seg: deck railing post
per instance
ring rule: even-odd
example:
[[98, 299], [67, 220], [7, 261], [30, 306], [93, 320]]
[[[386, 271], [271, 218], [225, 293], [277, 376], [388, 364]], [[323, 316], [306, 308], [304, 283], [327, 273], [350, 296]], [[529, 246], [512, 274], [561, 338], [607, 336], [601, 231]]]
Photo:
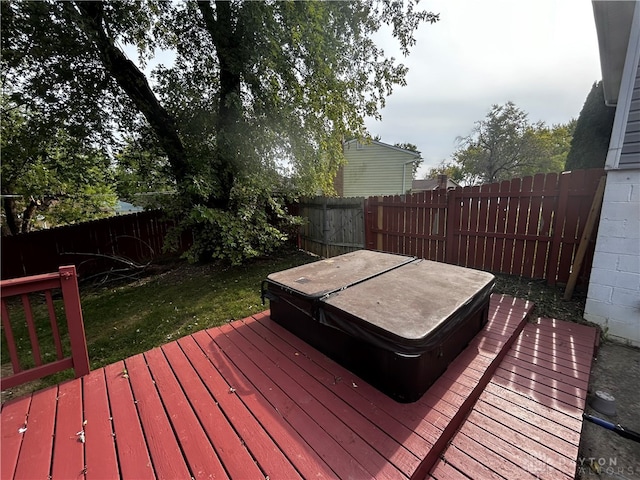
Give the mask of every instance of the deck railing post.
[[74, 369], [76, 377], [80, 377], [89, 373], [90, 369], [80, 299], [75, 266], [64, 266], [59, 268], [60, 280], [65, 312], [67, 320]]

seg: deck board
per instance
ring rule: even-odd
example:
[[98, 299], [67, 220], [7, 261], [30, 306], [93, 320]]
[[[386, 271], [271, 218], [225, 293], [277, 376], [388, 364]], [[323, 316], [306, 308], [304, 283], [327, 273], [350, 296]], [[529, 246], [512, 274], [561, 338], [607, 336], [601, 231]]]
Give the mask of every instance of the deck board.
[[15, 473], [15, 478], [47, 478], [51, 472], [51, 463], [56, 410], [58, 386], [34, 392], [29, 410], [27, 423]]
[[[312, 377], [288, 358], [275, 346], [266, 341], [250, 328], [250, 322], [234, 322], [231, 326], [256, 348], [280, 370], [290, 376], [300, 387], [289, 388], [287, 393], [291, 396], [308, 394], [313, 400], [300, 406], [308, 409], [312, 407], [323, 407], [312, 416], [336, 439], [345, 434], [351, 454], [363, 465], [371, 465], [379, 478], [397, 478], [401, 471], [410, 476], [419, 461], [419, 459], [365, 417], [357, 410]], [[348, 424], [340, 419], [349, 419]], [[327, 405], [331, 405], [331, 411], [328, 410]], [[281, 343], [280, 348], [286, 348]], [[392, 468], [393, 464], [398, 470]]]
[[[350, 441], [357, 442], [346, 429], [338, 425], [338, 420], [331, 417], [331, 413], [298, 385], [287, 375], [252, 346], [248, 342], [244, 342], [231, 326], [227, 325], [212, 332], [212, 338], [231, 360], [245, 373], [252, 384], [252, 388], [262, 392], [274, 408], [310, 445], [340, 478], [365, 478], [372, 474], [353, 456], [360, 454], [359, 444], [350, 449]], [[292, 390], [292, 396], [287, 395]]]
[[119, 477], [119, 471], [116, 453], [111, 411], [108, 396], [104, 368], [93, 371], [83, 379], [84, 419], [85, 423], [83, 427], [86, 437], [92, 440], [85, 443], [86, 479], [115, 478]]
[[[177, 402], [172, 406], [175, 411], [175, 415], [181, 422], [185, 422], [180, 409], [189, 407], [183, 405], [185, 401], [189, 402], [195, 414], [191, 419], [191, 425], [184, 424], [186, 440], [181, 439], [182, 446], [187, 451], [193, 448], [191, 455], [200, 449], [200, 453], [205, 455], [207, 461], [218, 456], [225, 467], [230, 478], [258, 478], [263, 475], [239, 437], [208, 390], [187, 358], [175, 342], [162, 349], [175, 373], [177, 380], [184, 391], [184, 397], [181, 402]], [[162, 385], [162, 390], [167, 390], [172, 385], [177, 389], [177, 382], [167, 381], [162, 381], [156, 370], [154, 377], [158, 385]], [[206, 438], [197, 438], [198, 422], [201, 424]], [[207, 472], [216, 470], [207, 468], [205, 463], [198, 471]], [[188, 444], [197, 441], [195, 447]], [[165, 372], [165, 376], [169, 377], [171, 372]], [[193, 470], [195, 464], [190, 463]], [[220, 462], [216, 462], [216, 468]], [[197, 434], [192, 436], [193, 431]]]
[[[114, 432], [119, 470], [120, 474], [123, 478], [154, 479], [155, 475], [149, 454], [139, 415], [127, 375], [124, 362], [118, 362], [105, 367], [105, 372]], [[92, 442], [92, 438], [87, 435], [87, 443]], [[92, 465], [87, 464], [87, 469], [92, 468]]]
[[[418, 402], [399, 404], [273, 322], [267, 312], [194, 334], [95, 371], [86, 376], [2, 405], [2, 478], [52, 477], [57, 478], [321, 478], [454, 479], [471, 478], [532, 478], [537, 472], [519, 469], [512, 457], [519, 454], [532, 466], [544, 462], [546, 478], [568, 478], [566, 462], [570, 462], [571, 453], [560, 458], [556, 450], [574, 451], [579, 440], [584, 381], [588, 381], [589, 363], [583, 357], [592, 338], [590, 330], [547, 320], [528, 325], [525, 318], [532, 305], [511, 297], [492, 296], [489, 322]], [[77, 432], [85, 431], [86, 443], [80, 443]], [[27, 422], [27, 432], [17, 432]]]
[[[299, 478], [297, 471], [282, 453], [280, 449], [265, 429], [254, 416], [251, 411], [240, 399], [238, 395], [229, 394], [229, 386], [224, 379], [211, 363], [192, 336], [181, 338], [177, 343], [166, 344], [163, 349], [170, 359], [179, 350], [183, 352], [212, 396], [238, 438], [226, 439], [222, 448], [231, 450], [230, 455], [244, 456], [244, 448], [261, 467], [265, 475], [271, 478]], [[203, 408], [212, 408], [204, 400]]]
[[82, 439], [83, 425], [82, 402], [82, 384], [78, 382], [67, 382], [60, 385], [58, 392], [58, 406], [55, 421], [54, 452], [60, 452], [53, 456], [52, 469], [52, 478], [78, 478], [83, 476], [85, 462], [84, 457], [84, 443]]
[[12, 478], [16, 468], [19, 454], [24, 436], [19, 430], [27, 425], [27, 418], [32, 398], [31, 396], [27, 396], [8, 403], [2, 408], [1, 421], [0, 425], [1, 429], [0, 470], [1, 478]]
[[[278, 451], [282, 452], [304, 478], [334, 478], [335, 474], [319, 455], [308, 446], [300, 434], [287, 422], [282, 421], [282, 417], [267, 400], [261, 392], [254, 389], [249, 381], [242, 372], [236, 369], [213, 341], [208, 332], [203, 331], [192, 335], [209, 360], [215, 367], [228, 386], [221, 394], [226, 393], [230, 396], [236, 396], [247, 408], [247, 414], [255, 417], [278, 445]], [[274, 456], [278, 455], [277, 451]]]
[[[283, 352], [287, 352], [290, 358], [309, 375], [315, 378], [336, 396], [346, 402], [372, 423], [377, 426], [397, 442], [404, 445], [407, 450], [416, 454], [426, 453], [432, 445], [414, 431], [401, 422], [393, 415], [382, 409], [379, 401], [374, 402], [370, 400], [379, 396], [379, 392], [368, 385], [343, 368], [327, 359], [320, 353], [312, 349], [305, 343], [266, 317], [255, 316], [255, 318], [244, 320], [264, 338], [273, 342], [283, 341]], [[360, 386], [354, 388], [353, 383]], [[390, 401], [397, 406], [396, 402]]]
[[[211, 475], [215, 478], [228, 478], [225, 470], [189, 402], [174, 375], [161, 349], [157, 348], [148, 352], [144, 355], [170, 422], [173, 429], [178, 448], [172, 457], [168, 457], [170, 462], [182, 462], [182, 453], [193, 478], [206, 478]], [[177, 475], [170, 471], [166, 471], [161, 475], [167, 478], [183, 478], [183, 474]]]
[[[135, 404], [154, 469], [159, 477], [176, 478], [183, 478], [191, 476], [183, 456], [179, 445], [153, 379], [145, 362], [144, 356], [140, 354], [126, 360], [127, 376], [121, 380], [129, 382], [132, 390]], [[117, 437], [123, 433], [116, 430]], [[114, 407], [114, 416], [118, 413]]]

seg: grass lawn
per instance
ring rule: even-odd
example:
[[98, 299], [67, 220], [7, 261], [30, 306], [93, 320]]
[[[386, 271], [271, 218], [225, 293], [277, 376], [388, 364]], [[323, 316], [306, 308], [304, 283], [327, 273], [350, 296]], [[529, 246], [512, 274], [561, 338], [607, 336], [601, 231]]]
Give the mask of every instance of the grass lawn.
[[82, 293], [82, 303], [88, 349], [92, 369], [103, 366], [163, 344], [202, 329], [220, 325], [235, 319], [244, 318], [267, 308], [261, 304], [260, 293], [261, 282], [270, 273], [312, 261], [316, 258], [296, 251], [258, 260], [240, 267], [222, 267], [218, 265], [190, 265], [181, 261], [164, 272], [126, 285]]
[[[201, 329], [212, 327], [262, 311], [268, 307], [260, 303], [260, 283], [268, 274], [313, 261], [318, 258], [298, 251], [289, 251], [264, 259], [260, 259], [243, 266], [226, 268], [216, 264], [192, 265], [182, 262], [160, 266], [156, 274], [118, 286], [94, 288], [81, 285], [81, 297], [88, 350], [92, 370], [148, 350]], [[548, 316], [571, 321], [581, 321], [584, 307], [584, 293], [574, 295], [574, 300], [567, 302], [562, 301], [563, 289], [559, 287], [548, 287], [545, 282], [498, 275], [495, 292], [528, 299], [536, 303], [535, 316]], [[28, 335], [25, 328], [13, 328], [23, 358], [30, 359]], [[74, 376], [69, 370], [35, 383], [36, 389]], [[34, 312], [39, 314], [38, 332], [49, 330], [46, 308], [34, 306]], [[55, 354], [54, 346], [45, 344], [43, 350], [45, 358]], [[3, 337], [2, 364], [6, 368], [8, 356]], [[11, 396], [29, 391], [14, 389]], [[19, 318], [12, 317], [12, 323], [19, 324]], [[8, 395], [3, 391], [3, 401]]]
[[[291, 250], [238, 267], [223, 267], [215, 264], [193, 265], [180, 261], [158, 267], [159, 273], [125, 284], [97, 288], [80, 284], [80, 291], [87, 344], [91, 368], [95, 369], [148, 350], [201, 329], [212, 327], [262, 311], [269, 307], [261, 305], [260, 286], [268, 274], [313, 261], [318, 258], [298, 251]], [[51, 332], [43, 298], [31, 298], [44, 362], [55, 356], [55, 346], [45, 338]], [[33, 365], [28, 334], [18, 301], [10, 312], [14, 334], [23, 366]], [[10, 394], [3, 392], [2, 400], [73, 377], [73, 371], [65, 371], [15, 389]], [[2, 354], [3, 376], [11, 373], [5, 339], [2, 335]], [[56, 300], [58, 322], [64, 323], [61, 300]], [[64, 335], [63, 344], [68, 344]]]

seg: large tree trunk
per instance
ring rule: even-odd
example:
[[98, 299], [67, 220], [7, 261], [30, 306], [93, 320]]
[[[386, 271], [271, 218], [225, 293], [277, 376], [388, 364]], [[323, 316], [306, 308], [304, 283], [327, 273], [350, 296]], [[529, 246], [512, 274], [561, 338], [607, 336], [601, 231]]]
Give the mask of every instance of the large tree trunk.
[[242, 50], [247, 47], [243, 45], [242, 21], [234, 16], [231, 3], [227, 1], [216, 1], [215, 17], [209, 0], [198, 1], [199, 7], [205, 21], [205, 26], [215, 45], [220, 69], [220, 86], [216, 127], [216, 141], [215, 160], [219, 174], [220, 198], [228, 201], [233, 185], [238, 153], [237, 146], [240, 141], [242, 117], [241, 76], [244, 55]]
[[83, 2], [79, 1], [74, 3], [77, 8], [76, 15], [82, 29], [94, 43], [105, 68], [144, 116], [151, 126], [167, 156], [172, 169], [172, 173], [179, 187], [189, 181], [190, 167], [184, 147], [177, 130], [173, 117], [164, 109], [151, 89], [143, 72], [140, 71], [134, 63], [130, 61], [108, 36], [103, 25], [103, 6], [101, 2]]
[[[18, 224], [16, 220], [15, 207], [15, 200], [10, 197], [3, 197], [3, 207], [5, 215], [6, 223], [10, 235], [16, 235], [19, 233], [19, 229]], [[3, 234], [5, 234], [5, 230], [3, 228]]]
[[38, 205], [35, 200], [31, 199], [28, 204], [23, 213], [22, 218], [21, 233], [27, 233], [31, 231], [31, 221], [36, 210]]

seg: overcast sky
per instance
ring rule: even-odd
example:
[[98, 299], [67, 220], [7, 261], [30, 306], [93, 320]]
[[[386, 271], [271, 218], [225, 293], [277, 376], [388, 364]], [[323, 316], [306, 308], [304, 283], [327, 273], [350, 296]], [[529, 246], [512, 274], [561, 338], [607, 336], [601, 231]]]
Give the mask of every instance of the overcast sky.
[[[423, 8], [440, 14], [440, 22], [422, 25], [417, 34], [417, 42], [410, 55], [401, 61], [409, 67], [406, 87], [397, 87], [382, 112], [382, 121], [369, 120], [366, 125], [373, 136], [379, 135], [384, 143], [408, 142], [415, 144], [421, 152], [424, 161], [417, 177], [422, 177], [427, 169], [450, 157], [456, 147], [456, 137], [470, 135], [474, 122], [484, 118], [492, 105], [512, 101], [528, 114], [531, 122], [542, 121], [548, 124], [564, 123], [578, 116], [593, 82], [601, 79], [596, 33], [591, 0], [424, 0], [419, 4]], [[401, 58], [392, 45], [383, 39], [385, 51]]]

